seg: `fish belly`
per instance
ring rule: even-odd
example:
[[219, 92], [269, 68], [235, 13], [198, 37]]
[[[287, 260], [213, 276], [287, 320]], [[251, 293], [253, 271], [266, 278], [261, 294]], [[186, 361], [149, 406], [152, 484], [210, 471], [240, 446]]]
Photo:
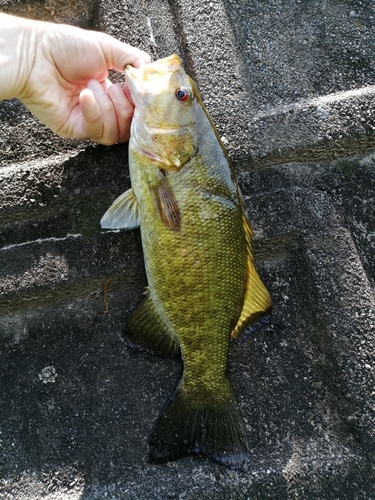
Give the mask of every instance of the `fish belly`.
[[235, 326], [242, 309], [246, 283], [246, 264], [247, 254], [239, 203], [236, 190], [224, 168], [229, 169], [227, 165], [207, 165], [203, 158], [198, 155], [181, 172], [173, 172], [167, 176], [181, 213], [181, 226], [179, 231], [172, 231], [166, 228], [153, 207], [150, 195], [146, 192], [140, 192], [137, 198], [145, 201], [141, 211], [141, 230], [148, 284], [152, 300], [175, 333], [179, 341], [185, 367], [184, 380], [186, 385], [193, 388], [201, 382], [206, 387], [209, 378], [212, 391], [217, 392], [216, 381], [221, 384], [226, 372], [227, 358], [231, 332]]

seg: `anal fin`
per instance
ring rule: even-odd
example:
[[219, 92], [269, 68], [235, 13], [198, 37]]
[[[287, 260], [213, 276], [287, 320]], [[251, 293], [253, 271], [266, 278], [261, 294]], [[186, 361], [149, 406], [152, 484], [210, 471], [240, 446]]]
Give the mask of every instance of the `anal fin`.
[[157, 354], [169, 357], [176, 356], [179, 352], [179, 344], [176, 336], [165, 323], [156, 308], [150, 296], [148, 294], [146, 297], [131, 316], [128, 321], [125, 328], [125, 332], [131, 342], [136, 346], [140, 346], [146, 349], [150, 349]]

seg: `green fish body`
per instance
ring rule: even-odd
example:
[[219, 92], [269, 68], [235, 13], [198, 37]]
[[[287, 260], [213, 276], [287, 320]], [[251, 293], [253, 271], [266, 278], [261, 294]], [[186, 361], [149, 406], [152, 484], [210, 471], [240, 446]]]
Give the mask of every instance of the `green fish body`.
[[241, 195], [223, 146], [202, 102], [194, 82], [184, 73], [177, 56], [173, 55], [137, 69], [127, 67], [126, 74], [135, 109], [129, 145], [129, 164], [132, 188], [118, 198], [103, 217], [101, 225], [108, 228], [132, 228], [140, 225], [148, 285], [147, 296], [127, 322], [126, 331], [132, 342], [150, 349], [163, 356], [172, 356], [181, 351], [184, 367], [182, 379], [155, 425], [150, 438], [150, 461], [157, 463], [178, 459], [193, 453], [205, 455], [232, 468], [239, 468], [247, 461], [247, 444], [245, 430], [228, 374], [228, 353], [231, 338], [238, 337], [248, 326], [270, 309], [270, 297], [254, 268], [251, 250], [252, 232], [244, 211]]

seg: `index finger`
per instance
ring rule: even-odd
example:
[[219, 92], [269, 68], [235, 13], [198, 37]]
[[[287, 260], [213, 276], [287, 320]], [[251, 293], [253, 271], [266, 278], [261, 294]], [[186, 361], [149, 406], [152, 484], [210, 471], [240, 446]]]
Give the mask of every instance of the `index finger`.
[[107, 62], [108, 67], [123, 72], [126, 65], [130, 64], [135, 67], [150, 63], [151, 59], [150, 55], [146, 52], [114, 38], [109, 35], [102, 33], [100, 39], [100, 45]]

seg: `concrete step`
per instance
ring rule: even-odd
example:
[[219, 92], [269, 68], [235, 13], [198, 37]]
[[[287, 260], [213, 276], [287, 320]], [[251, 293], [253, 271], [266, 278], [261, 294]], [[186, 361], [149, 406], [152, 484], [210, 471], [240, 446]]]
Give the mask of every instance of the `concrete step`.
[[[192, 1], [136, 0], [55, 1], [51, 6], [39, 1], [2, 0], [0, 11], [103, 31], [151, 53], [154, 59], [178, 52], [189, 74], [197, 81], [205, 103], [234, 164], [254, 231], [254, 255], [257, 268], [272, 295], [273, 310], [270, 322], [230, 348], [230, 373], [245, 421], [250, 449], [248, 469], [235, 472], [203, 458], [193, 457], [160, 466], [148, 465], [148, 437], [154, 422], [177, 383], [182, 370], [181, 361], [129, 350], [124, 334], [124, 323], [141, 299], [146, 282], [139, 230], [103, 232], [98, 221], [113, 200], [130, 186], [126, 144], [108, 147], [58, 138], [14, 99], [0, 104], [0, 499], [34, 500], [152, 499], [370, 499], [375, 498], [374, 450], [375, 446], [375, 221], [374, 214], [375, 171], [374, 138], [375, 57], [374, 46], [375, 2], [294, 0], [290, 2], [233, 0]], [[123, 83], [123, 75], [112, 74], [112, 80]]]

